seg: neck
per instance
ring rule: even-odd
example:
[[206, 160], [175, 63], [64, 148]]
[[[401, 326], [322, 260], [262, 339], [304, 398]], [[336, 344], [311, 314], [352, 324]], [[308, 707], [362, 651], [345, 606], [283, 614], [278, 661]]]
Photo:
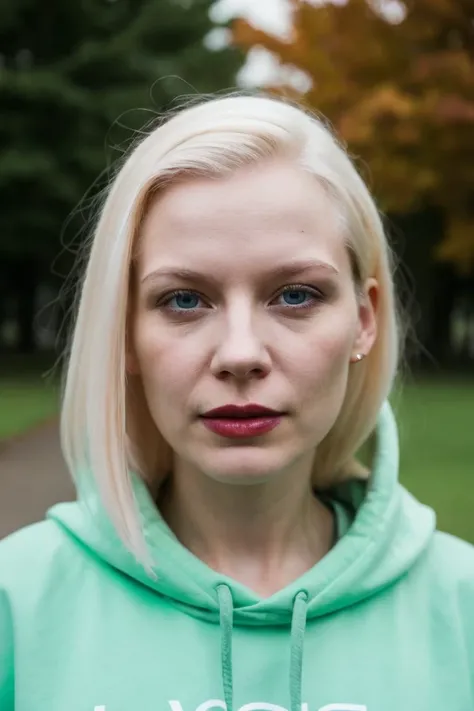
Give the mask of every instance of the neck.
[[268, 597], [302, 575], [319, 561], [333, 545], [333, 517], [328, 508], [313, 495], [310, 482], [310, 462], [304, 475], [294, 472], [280, 475], [270, 482], [252, 485], [231, 485], [215, 481], [210, 477], [189, 471], [179, 462], [159, 502], [162, 515], [181, 543], [211, 568], [241, 583], [264, 597]]

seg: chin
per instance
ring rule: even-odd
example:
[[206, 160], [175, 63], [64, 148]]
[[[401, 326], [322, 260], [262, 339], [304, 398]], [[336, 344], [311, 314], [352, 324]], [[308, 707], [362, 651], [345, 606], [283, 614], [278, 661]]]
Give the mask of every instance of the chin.
[[277, 477], [294, 461], [294, 457], [284, 455], [281, 451], [277, 453], [253, 446], [244, 447], [240, 446], [238, 449], [229, 448], [213, 454], [196, 463], [201, 471], [205, 472], [207, 476], [221, 483], [233, 485], [250, 485], [263, 484]]
[[240, 487], [262, 485], [267, 483], [278, 476], [278, 472], [269, 472], [265, 473], [255, 472], [251, 473], [235, 472], [229, 473], [218, 471], [220, 472], [215, 472], [207, 473], [207, 476], [220, 484], [224, 484], [230, 486], [238, 486]]

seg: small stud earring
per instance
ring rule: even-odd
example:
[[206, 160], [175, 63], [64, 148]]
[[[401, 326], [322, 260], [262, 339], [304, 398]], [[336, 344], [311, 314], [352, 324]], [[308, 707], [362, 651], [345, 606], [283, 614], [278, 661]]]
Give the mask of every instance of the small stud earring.
[[365, 354], [361, 353], [359, 353], [354, 357], [353, 362], [358, 362], [362, 361], [365, 356]]

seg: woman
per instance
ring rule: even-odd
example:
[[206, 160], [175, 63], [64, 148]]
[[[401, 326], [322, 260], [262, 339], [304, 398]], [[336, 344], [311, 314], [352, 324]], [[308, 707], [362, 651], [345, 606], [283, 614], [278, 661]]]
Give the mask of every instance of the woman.
[[[110, 187], [91, 246], [71, 348], [62, 413], [62, 447], [78, 487], [79, 501], [53, 507], [47, 521], [16, 533], [0, 544], [0, 710], [5, 711], [301, 711], [467, 711], [474, 708], [474, 554], [469, 545], [435, 531], [434, 513], [413, 499], [398, 483], [397, 429], [387, 400], [397, 368], [399, 340], [389, 250], [375, 205], [348, 157], [322, 123], [296, 107], [265, 97], [228, 97], [205, 102], [182, 111], [150, 133], [131, 153]], [[376, 446], [369, 473], [355, 462], [354, 456], [376, 428]]]

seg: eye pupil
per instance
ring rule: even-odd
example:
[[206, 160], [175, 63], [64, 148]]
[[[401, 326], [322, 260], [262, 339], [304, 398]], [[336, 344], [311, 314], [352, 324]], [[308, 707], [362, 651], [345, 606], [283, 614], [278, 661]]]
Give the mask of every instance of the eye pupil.
[[188, 309], [192, 309], [197, 307], [199, 303], [199, 298], [196, 294], [190, 293], [183, 293], [175, 295], [175, 302], [178, 308]]
[[307, 294], [305, 291], [300, 289], [301, 290], [293, 290], [284, 292], [283, 296], [289, 305], [297, 305], [305, 302]]

